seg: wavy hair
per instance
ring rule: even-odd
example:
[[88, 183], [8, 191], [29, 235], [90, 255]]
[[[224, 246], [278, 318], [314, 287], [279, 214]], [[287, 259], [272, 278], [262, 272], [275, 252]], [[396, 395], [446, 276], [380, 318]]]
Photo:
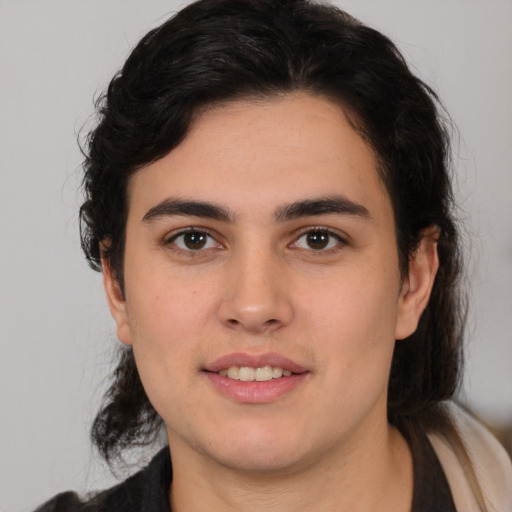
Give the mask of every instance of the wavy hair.
[[[201, 0], [194, 2], [143, 37], [96, 104], [100, 120], [85, 142], [84, 182], [85, 200], [80, 211], [82, 247], [93, 269], [101, 270], [101, 256], [106, 258], [123, 290], [123, 262], [127, 209], [127, 185], [134, 172], [171, 152], [185, 137], [195, 114], [209, 104], [243, 98], [266, 98], [301, 90], [331, 99], [343, 105], [355, 127], [374, 149], [379, 162], [378, 171], [391, 200], [396, 222], [396, 236], [402, 275], [406, 277], [408, 264], [426, 227], [435, 226], [439, 229], [438, 249], [440, 265], [429, 303], [420, 320], [417, 331], [407, 339], [396, 342], [389, 383], [388, 418], [411, 441], [417, 429], [453, 435], [454, 429], [441, 404], [455, 394], [461, 373], [465, 302], [460, 288], [461, 255], [452, 194], [449, 127], [434, 91], [412, 73], [397, 48], [387, 37], [335, 7], [302, 0]], [[130, 446], [152, 442], [162, 424], [140, 382], [132, 350], [123, 348], [113, 381], [92, 428], [92, 439], [107, 461], [112, 461]]]

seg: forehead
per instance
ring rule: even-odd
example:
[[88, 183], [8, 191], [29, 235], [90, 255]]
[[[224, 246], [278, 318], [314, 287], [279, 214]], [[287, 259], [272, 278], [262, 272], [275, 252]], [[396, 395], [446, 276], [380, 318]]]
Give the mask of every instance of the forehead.
[[251, 206], [260, 209], [310, 197], [344, 195], [359, 203], [381, 207], [389, 203], [386, 191], [377, 173], [377, 160], [373, 150], [354, 128], [340, 105], [325, 98], [302, 93], [295, 93], [269, 99], [236, 101], [213, 106], [200, 112], [195, 118], [185, 139], [167, 155], [137, 172], [129, 185], [130, 210], [142, 201], [147, 209], [169, 196], [228, 203], [231, 209], [242, 212]]

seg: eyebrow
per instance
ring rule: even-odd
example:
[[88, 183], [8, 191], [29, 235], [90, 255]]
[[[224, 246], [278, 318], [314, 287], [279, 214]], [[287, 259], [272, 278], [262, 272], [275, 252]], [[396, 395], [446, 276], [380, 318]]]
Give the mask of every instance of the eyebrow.
[[[277, 222], [283, 222], [304, 217], [332, 214], [342, 214], [355, 216], [367, 219], [371, 218], [370, 214], [366, 207], [343, 196], [332, 196], [310, 199], [305, 199], [281, 206], [276, 210], [274, 217]], [[168, 198], [148, 210], [142, 220], [148, 223], [163, 217], [174, 216], [194, 216], [228, 222], [234, 222], [235, 216], [229, 209], [206, 201], [186, 200]]]
[[194, 200], [183, 200], [168, 198], [153, 207], [143, 216], [143, 222], [150, 222], [162, 217], [175, 216], [193, 216], [212, 219], [227, 222], [233, 222], [234, 216], [229, 210], [225, 208], [212, 203]]
[[327, 197], [301, 200], [281, 207], [275, 212], [275, 217], [278, 222], [282, 222], [303, 217], [324, 215], [329, 214], [343, 214], [355, 216], [367, 219], [371, 218], [370, 214], [367, 208], [360, 204], [348, 199], [344, 196], [331, 196]]

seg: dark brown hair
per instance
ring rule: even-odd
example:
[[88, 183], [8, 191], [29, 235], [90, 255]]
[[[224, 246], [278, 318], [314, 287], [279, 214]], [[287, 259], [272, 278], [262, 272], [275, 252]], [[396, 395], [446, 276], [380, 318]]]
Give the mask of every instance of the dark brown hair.
[[[430, 301], [413, 336], [396, 343], [389, 384], [388, 420], [406, 433], [418, 428], [436, 431], [449, 430], [450, 423], [441, 403], [453, 396], [459, 381], [465, 307], [459, 290], [460, 254], [450, 179], [449, 137], [435, 93], [410, 71], [399, 51], [388, 38], [336, 8], [303, 0], [200, 0], [183, 9], [140, 41], [98, 102], [99, 122], [87, 139], [84, 186], [86, 199], [80, 211], [82, 246], [92, 267], [101, 271], [102, 242], [105, 256], [122, 288], [123, 280], [123, 261], [127, 208], [126, 184], [137, 170], [171, 152], [186, 136], [194, 114], [207, 104], [247, 97], [268, 97], [298, 91], [325, 96], [344, 105], [358, 130], [372, 146], [380, 163], [378, 171], [394, 206], [401, 271], [406, 276], [408, 260], [416, 249], [423, 229], [436, 225], [439, 230], [438, 248], [440, 265]], [[162, 422], [143, 390], [131, 349], [124, 350], [103, 406], [94, 422], [92, 438], [107, 461], [116, 457], [124, 448], [153, 440]]]

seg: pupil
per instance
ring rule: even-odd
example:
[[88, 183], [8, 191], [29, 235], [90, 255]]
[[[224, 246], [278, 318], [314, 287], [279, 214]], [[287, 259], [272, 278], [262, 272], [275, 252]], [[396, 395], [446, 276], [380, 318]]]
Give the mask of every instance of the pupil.
[[328, 245], [329, 241], [329, 234], [324, 232], [315, 232], [307, 234], [307, 242], [309, 246], [313, 249], [317, 250], [324, 249]]
[[184, 242], [187, 248], [192, 249], [196, 249], [195, 250], [203, 248], [206, 243], [206, 236], [204, 233], [196, 232], [191, 232], [193, 233], [188, 233], [184, 235]]

